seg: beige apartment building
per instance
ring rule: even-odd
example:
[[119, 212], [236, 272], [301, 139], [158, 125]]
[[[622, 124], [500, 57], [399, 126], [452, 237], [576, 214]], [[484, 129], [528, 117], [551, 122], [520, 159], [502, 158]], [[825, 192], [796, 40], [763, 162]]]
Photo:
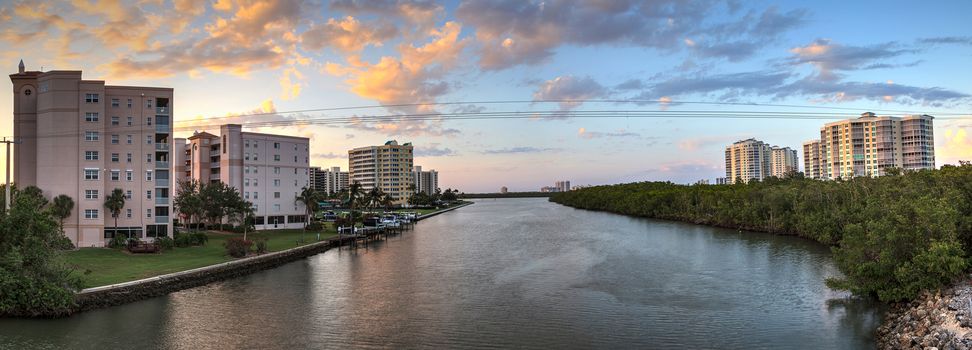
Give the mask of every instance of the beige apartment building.
[[933, 117], [926, 115], [913, 115], [901, 117], [879, 116], [867, 111], [857, 118], [825, 124], [820, 130], [821, 139], [804, 143], [804, 154], [819, 154], [819, 159], [807, 160], [809, 166], [819, 170], [807, 173], [808, 177], [822, 179], [850, 178], [860, 176], [883, 176], [887, 168], [897, 168], [907, 170], [935, 169]]
[[356, 148], [348, 151], [349, 155], [349, 182], [361, 184], [364, 191], [368, 191], [376, 187], [395, 198], [397, 204], [405, 204], [412, 193], [411, 187], [414, 183], [413, 172], [413, 147], [411, 143], [400, 144], [393, 139], [380, 146], [371, 146]]
[[783, 177], [791, 173], [799, 171], [798, 161], [796, 151], [788, 147], [771, 146], [753, 138], [738, 141], [725, 148], [725, 158], [726, 180], [729, 184], [749, 181], [754, 179], [761, 180], [771, 176], [778, 177]]
[[323, 169], [320, 167], [310, 167], [310, 178], [311, 186], [316, 192], [329, 195], [342, 191], [348, 187], [349, 179], [349, 173], [340, 170], [340, 167], [332, 167], [328, 169]]
[[439, 187], [438, 172], [435, 170], [423, 171], [422, 166], [415, 166], [413, 175], [416, 193], [434, 194]]
[[[79, 247], [101, 247], [114, 235], [128, 235], [145, 239], [172, 235], [170, 192], [172, 181], [169, 158], [172, 127], [173, 88], [121, 86], [106, 85], [102, 80], [83, 80], [81, 71], [26, 71], [22, 61], [18, 73], [10, 75], [13, 86], [14, 138], [21, 142], [14, 147], [14, 182], [20, 187], [35, 185], [42, 189], [48, 200], [65, 193], [75, 201], [75, 207], [64, 223], [65, 235]], [[117, 227], [111, 213], [104, 208], [105, 197], [118, 187], [126, 194], [125, 204], [117, 218]]]
[[820, 149], [820, 140], [811, 140], [803, 143], [804, 165], [804, 175], [808, 178], [818, 179], [822, 177], [822, 165]]
[[302, 228], [307, 221], [304, 205], [295, 200], [303, 188], [310, 186], [309, 173], [309, 138], [242, 131], [242, 126], [237, 124], [221, 125], [218, 135], [200, 131], [185, 139], [176, 139], [176, 164], [177, 180], [192, 178], [203, 183], [222, 182], [239, 190], [244, 199], [253, 203], [256, 229], [293, 228]]

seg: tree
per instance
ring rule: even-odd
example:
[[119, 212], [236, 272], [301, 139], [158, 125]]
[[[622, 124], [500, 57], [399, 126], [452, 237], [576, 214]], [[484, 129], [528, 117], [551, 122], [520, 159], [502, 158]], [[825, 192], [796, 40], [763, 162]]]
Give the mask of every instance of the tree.
[[383, 206], [385, 211], [390, 211], [391, 206], [394, 204], [394, 198], [389, 194], [384, 194], [381, 199], [381, 205]]
[[363, 197], [363, 193], [362, 186], [358, 181], [355, 181], [349, 185], [347, 192], [348, 197], [349, 213], [349, 218], [351, 222], [353, 228], [355, 224], [355, 215], [354, 208], [356, 203]]
[[64, 228], [63, 221], [69, 216], [75, 205], [74, 201], [71, 197], [64, 194], [61, 194], [54, 198], [52, 205], [50, 208], [51, 212], [59, 221], [59, 229], [62, 234], [64, 234]]
[[319, 202], [318, 204], [319, 197], [316, 191], [311, 188], [303, 187], [301, 192], [295, 199], [295, 203], [302, 203], [305, 207], [305, 214], [307, 214], [307, 221], [302, 229], [301, 240], [303, 242], [303, 235], [307, 227], [312, 221], [312, 217], [319, 207]]
[[[109, 211], [114, 219], [114, 233], [117, 233], [117, 221], [121, 211], [124, 207], [126, 199], [125, 194], [123, 190], [119, 188], [115, 188], [106, 198], [104, 203], [104, 207]], [[131, 233], [129, 233], [129, 238], [131, 238]]]
[[193, 218], [202, 214], [202, 203], [199, 194], [199, 182], [193, 179], [181, 180], [177, 183], [178, 188], [173, 203], [183, 220], [191, 229], [193, 222]]

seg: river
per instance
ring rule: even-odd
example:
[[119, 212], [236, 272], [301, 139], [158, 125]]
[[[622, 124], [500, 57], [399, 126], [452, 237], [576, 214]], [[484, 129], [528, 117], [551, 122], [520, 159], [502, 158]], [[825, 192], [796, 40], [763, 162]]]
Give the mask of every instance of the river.
[[824, 279], [838, 274], [827, 247], [807, 240], [579, 210], [550, 203], [543, 199], [482, 199], [472, 205], [419, 222], [416, 229], [365, 248], [335, 250], [263, 272], [139, 302], [54, 320], [0, 319], [0, 348], [137, 348], [190, 349], [265, 348], [288, 349], [319, 348], [590, 348], [854, 349], [874, 347], [872, 335], [882, 316], [881, 306], [826, 289]]

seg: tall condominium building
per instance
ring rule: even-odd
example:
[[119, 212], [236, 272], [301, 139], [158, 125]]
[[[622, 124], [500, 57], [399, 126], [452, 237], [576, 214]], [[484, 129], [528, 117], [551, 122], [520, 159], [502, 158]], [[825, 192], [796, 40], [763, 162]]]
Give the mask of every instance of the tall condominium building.
[[804, 171], [805, 177], [809, 178], [818, 179], [822, 177], [822, 162], [820, 150], [820, 140], [811, 140], [803, 143], [804, 165]]
[[799, 170], [796, 151], [788, 147], [771, 146], [754, 138], [738, 141], [725, 148], [726, 181], [730, 183], [747, 182], [753, 179], [762, 180], [770, 176], [781, 177]]
[[502, 186], [500, 189], [500, 193], [503, 194], [509, 193], [508, 192], [508, 188], [506, 186]]
[[220, 127], [219, 135], [199, 131], [187, 139], [177, 139], [179, 179], [191, 178], [203, 183], [222, 182], [239, 190], [244, 199], [253, 203], [256, 229], [291, 228], [301, 228], [307, 221], [304, 205], [295, 200], [303, 188], [310, 186], [309, 173], [309, 138], [249, 132], [242, 132], [242, 125], [228, 124]]
[[554, 187], [560, 192], [566, 192], [571, 190], [570, 180], [565, 180], [563, 181], [556, 181]]
[[934, 146], [933, 117], [926, 115], [913, 115], [901, 117], [877, 116], [873, 113], [867, 112], [856, 118], [826, 124], [820, 130], [821, 139], [805, 143], [804, 154], [820, 154], [818, 163], [811, 162], [811, 166], [818, 166], [819, 171], [815, 173], [807, 173], [809, 177], [825, 179], [850, 178], [860, 176], [883, 176], [888, 168], [896, 168], [907, 170], [935, 169]]
[[[65, 235], [79, 247], [104, 246], [107, 240], [119, 234], [142, 238], [172, 235], [170, 193], [171, 183], [169, 158], [172, 127], [173, 88], [111, 86], [100, 80], [82, 80], [82, 71], [26, 71], [22, 61], [18, 73], [9, 75], [13, 85], [13, 122], [15, 140], [22, 142], [14, 147], [14, 181], [21, 188], [32, 185], [40, 187], [49, 200], [61, 194], [70, 196], [76, 204], [64, 222]], [[126, 195], [125, 203], [116, 220], [104, 207], [105, 198], [115, 189], [121, 189]]]
[[410, 188], [414, 181], [412, 172], [413, 166], [413, 146], [409, 143], [400, 144], [396, 141], [392, 140], [380, 146], [371, 146], [356, 148], [348, 151], [349, 155], [349, 183], [360, 183], [364, 191], [369, 191], [373, 188], [377, 187], [394, 198], [397, 204], [403, 204], [411, 194]]
[[316, 191], [323, 194], [331, 194], [339, 192], [347, 188], [348, 186], [349, 176], [348, 172], [344, 172], [340, 171], [340, 167], [334, 167], [327, 169], [323, 169], [319, 167], [310, 167], [310, 179], [312, 188]]
[[435, 170], [423, 171], [421, 166], [415, 166], [413, 175], [416, 193], [420, 193], [433, 194], [438, 188], [438, 172]]

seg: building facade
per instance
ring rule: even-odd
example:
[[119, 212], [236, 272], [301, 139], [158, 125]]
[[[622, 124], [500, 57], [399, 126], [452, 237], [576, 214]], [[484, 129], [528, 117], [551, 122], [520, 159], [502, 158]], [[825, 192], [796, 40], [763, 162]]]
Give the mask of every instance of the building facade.
[[415, 166], [413, 175], [416, 193], [434, 194], [439, 187], [438, 182], [438, 172], [435, 170], [423, 171], [422, 166]]
[[[883, 176], [890, 167], [907, 170], [935, 169], [933, 117], [928, 115], [912, 115], [901, 117], [879, 116], [867, 111], [857, 118], [825, 124], [820, 130], [821, 139], [805, 143], [805, 156], [809, 152], [819, 154], [819, 171], [807, 174], [809, 177], [823, 179], [851, 178], [861, 176]], [[816, 165], [812, 160], [810, 165]]]
[[310, 179], [312, 188], [318, 193], [330, 195], [342, 191], [348, 187], [349, 177], [349, 173], [340, 171], [340, 167], [332, 167], [328, 169], [323, 169], [319, 167], [310, 167]]
[[[106, 85], [104, 81], [82, 79], [82, 71], [26, 71], [21, 61], [18, 73], [10, 75], [13, 86], [14, 137], [20, 144], [15, 145], [13, 157], [14, 167], [13, 180], [21, 188], [32, 185], [41, 188], [48, 199], [64, 194], [72, 198], [76, 204], [64, 222], [64, 234], [79, 247], [101, 247], [116, 234], [148, 239], [160, 236], [172, 236], [170, 192], [172, 181], [169, 158], [172, 130], [173, 89], [167, 88]], [[116, 220], [104, 207], [105, 198], [115, 189], [121, 189], [127, 198]]]
[[754, 179], [761, 180], [771, 176], [780, 177], [799, 171], [799, 164], [796, 151], [788, 147], [771, 146], [753, 138], [738, 141], [726, 147], [725, 152], [726, 181], [731, 184], [750, 181]]
[[237, 124], [221, 125], [218, 135], [200, 131], [186, 139], [179, 139], [180, 163], [177, 169], [180, 179], [193, 179], [203, 183], [222, 182], [237, 189], [244, 199], [253, 203], [256, 229], [302, 228], [307, 221], [304, 205], [295, 200], [303, 188], [310, 186], [309, 167], [309, 138], [249, 132], [242, 132], [242, 126]]
[[348, 151], [349, 155], [349, 183], [359, 183], [365, 192], [377, 187], [394, 198], [396, 204], [405, 204], [412, 192], [410, 188], [414, 185], [413, 170], [413, 146], [409, 143], [400, 144], [393, 139], [380, 146], [371, 146], [356, 148]]
[[804, 175], [808, 178], [818, 179], [822, 177], [822, 163], [820, 149], [821, 144], [820, 140], [811, 140], [803, 143], [804, 165]]
[[567, 192], [571, 190], [570, 180], [565, 180], [563, 181], [557, 181], [556, 180], [554, 188], [555, 186], [559, 192]]

